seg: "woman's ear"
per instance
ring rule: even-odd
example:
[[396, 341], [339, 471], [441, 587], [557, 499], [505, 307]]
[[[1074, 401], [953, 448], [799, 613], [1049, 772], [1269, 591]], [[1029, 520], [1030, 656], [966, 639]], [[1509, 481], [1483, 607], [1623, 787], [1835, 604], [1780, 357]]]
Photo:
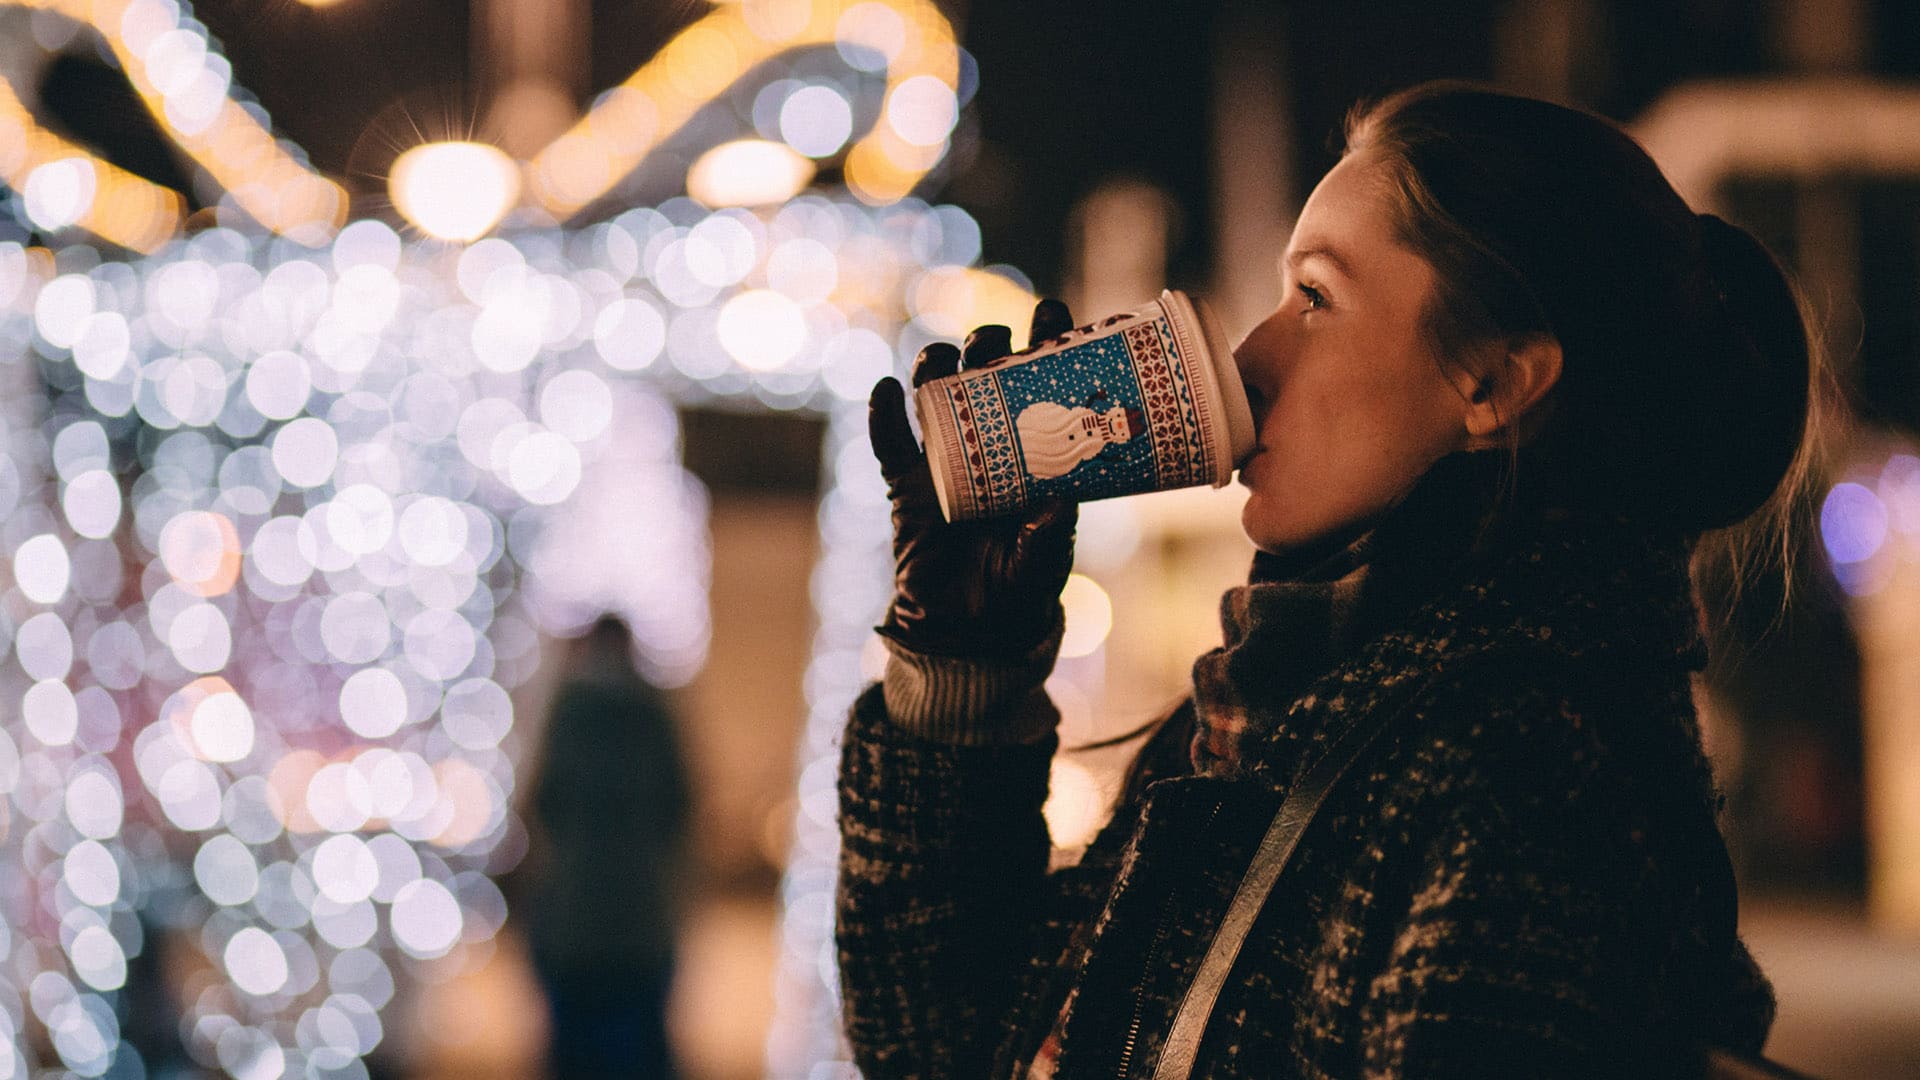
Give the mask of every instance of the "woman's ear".
[[1560, 342], [1549, 334], [1535, 334], [1510, 341], [1504, 355], [1484, 367], [1478, 375], [1464, 375], [1461, 379], [1469, 450], [1504, 445], [1503, 435], [1511, 427], [1523, 421], [1546, 397], [1561, 375], [1563, 359]]

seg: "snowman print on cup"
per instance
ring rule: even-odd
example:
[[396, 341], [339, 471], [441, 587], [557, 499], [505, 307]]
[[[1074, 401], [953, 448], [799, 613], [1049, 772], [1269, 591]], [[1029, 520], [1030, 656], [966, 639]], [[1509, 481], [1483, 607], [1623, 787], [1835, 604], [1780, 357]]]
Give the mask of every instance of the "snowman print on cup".
[[1064, 476], [1083, 463], [1100, 455], [1108, 446], [1125, 443], [1144, 431], [1144, 419], [1139, 409], [1111, 405], [1105, 390], [1097, 388], [1081, 406], [1071, 407], [1055, 402], [1040, 401], [1021, 410], [1015, 421], [1025, 465], [1035, 479], [1050, 479]]

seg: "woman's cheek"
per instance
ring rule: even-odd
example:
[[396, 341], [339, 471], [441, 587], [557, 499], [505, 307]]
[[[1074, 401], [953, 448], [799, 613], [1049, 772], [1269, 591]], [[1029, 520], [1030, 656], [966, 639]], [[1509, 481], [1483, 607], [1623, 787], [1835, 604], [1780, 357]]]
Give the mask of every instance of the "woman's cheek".
[[1276, 441], [1287, 444], [1295, 453], [1305, 453], [1318, 457], [1330, 451], [1330, 441], [1340, 436], [1344, 408], [1338, 394], [1309, 380], [1301, 380], [1291, 387], [1272, 412], [1274, 440], [1262, 439], [1263, 443], [1272, 447]]

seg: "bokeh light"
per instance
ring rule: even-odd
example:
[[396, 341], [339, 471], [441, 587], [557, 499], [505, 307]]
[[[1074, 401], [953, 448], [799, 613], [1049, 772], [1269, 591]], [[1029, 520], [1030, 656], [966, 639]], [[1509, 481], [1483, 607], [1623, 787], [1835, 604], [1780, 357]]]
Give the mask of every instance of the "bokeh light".
[[748, 370], [761, 373], [775, 371], [789, 363], [805, 345], [807, 329], [803, 313], [798, 304], [780, 293], [768, 290], [752, 290], [733, 297], [721, 308], [717, 330], [720, 343], [727, 353]]
[[1077, 573], [1069, 576], [1061, 595], [1065, 624], [1060, 650], [1060, 657], [1072, 659], [1091, 655], [1104, 643], [1112, 628], [1112, 603], [1105, 590], [1092, 578]]
[[1823, 503], [1821, 513], [1821, 534], [1830, 557], [1837, 563], [1846, 564], [1864, 562], [1879, 551], [1887, 536], [1888, 518], [1886, 507], [1874, 490], [1860, 483], [1842, 482], [1832, 487]]
[[[265, 111], [233, 94], [230, 65], [185, 5], [167, 0], [134, 0], [130, 3], [84, 4], [39, 0], [26, 6], [48, 8], [95, 31], [108, 62], [126, 74], [127, 82], [165, 134], [207, 182], [223, 193], [216, 212], [222, 223], [260, 226], [316, 244], [345, 220], [346, 195], [338, 185], [314, 173], [299, 150], [273, 138]], [[177, 193], [129, 173], [43, 126], [9, 86], [0, 86], [0, 127], [10, 151], [0, 155], [0, 179], [24, 195], [22, 210], [29, 223], [47, 233], [74, 227], [136, 252], [151, 252], [180, 230], [185, 203]]]
[[[538, 633], [570, 632], [610, 606], [630, 619], [659, 682], [681, 684], [700, 668], [709, 634], [705, 493], [679, 463], [676, 405], [727, 398], [824, 415], [829, 429], [818, 586], [822, 618], [809, 687], [808, 761], [829, 758], [884, 591], [885, 499], [864, 444], [864, 395], [960, 314], [937, 301], [950, 282], [1007, 290], [1006, 304], [1031, 301], [1012, 277], [973, 269], [979, 230], [960, 210], [909, 199], [879, 210], [849, 198], [807, 193], [777, 206], [710, 210], [684, 198], [580, 230], [512, 230], [450, 254], [359, 222], [310, 255], [237, 230], [212, 229], [135, 262], [62, 273], [32, 249], [0, 242], [0, 372], [53, 364], [68, 374], [45, 401], [17, 394], [0, 417], [23, 454], [0, 459], [0, 495], [18, 522], [6, 550], [10, 634], [0, 688], [17, 705], [0, 729], [0, 777], [26, 821], [68, 820], [57, 871], [72, 912], [134, 911], [167, 894], [207, 925], [195, 937], [228, 993], [192, 1005], [188, 1030], [213, 1032], [197, 1052], [305, 1070], [328, 1054], [350, 1062], [365, 1041], [311, 1035], [329, 1000], [359, 993], [374, 1016], [415, 959], [450, 956], [493, 923], [470, 910], [456, 877], [485, 871], [511, 830], [509, 755], [521, 751], [510, 693], [532, 670]], [[785, 937], [810, 959], [782, 966], [803, 1040], [831, 1031], [832, 994], [816, 959], [829, 934], [832, 816], [817, 768], [803, 796]], [[15, 950], [0, 975], [16, 988], [57, 971], [78, 1003], [115, 993], [121, 962], [97, 935], [51, 953]], [[473, 328], [496, 305], [518, 351], [508, 362], [477, 347]], [[79, 1003], [62, 1013], [76, 1055], [96, 1038], [117, 1040]], [[170, 849], [186, 870], [173, 886], [139, 868]], [[12, 829], [3, 856], [17, 867], [24, 829]], [[111, 348], [86, 346], [92, 326], [110, 326]], [[16, 934], [25, 915], [0, 903]]]
[[918, 75], [904, 81], [889, 94], [886, 105], [887, 121], [903, 140], [915, 146], [935, 146], [943, 143], [957, 122], [957, 99], [953, 88], [946, 82], [933, 76]]
[[[514, 761], [525, 748], [512, 697], [536, 667], [540, 635], [571, 632], [610, 607], [628, 618], [655, 682], [680, 686], [701, 668], [710, 634], [707, 493], [679, 462], [679, 408], [714, 404], [811, 412], [827, 421], [814, 648], [794, 854], [786, 885], [776, 1076], [839, 1054], [831, 967], [832, 751], [885, 595], [886, 501], [863, 436], [866, 391], [930, 340], [987, 320], [1024, 326], [1032, 292], [1007, 268], [980, 269], [980, 228], [964, 211], [908, 196], [943, 153], [957, 114], [958, 52], [939, 12], [920, 0], [729, 5], [712, 13], [526, 167], [530, 213], [513, 213], [520, 168], [478, 148], [458, 196], [500, 182], [453, 222], [446, 189], [395, 163], [395, 196], [423, 239], [374, 220], [343, 224], [345, 197], [232, 101], [230, 71], [182, 6], [137, 0], [109, 40], [173, 136], [229, 196], [205, 228], [180, 236], [178, 205], [154, 194], [137, 244], [102, 225], [101, 208], [134, 206], [145, 184], [74, 148], [36, 142], [30, 171], [4, 173], [18, 212], [61, 244], [91, 233], [140, 255], [0, 242], [0, 405], [3, 598], [0, 609], [0, 789], [11, 801], [0, 866], [28, 886], [0, 896], [0, 1001], [23, 996], [47, 1037], [17, 1043], [18, 1069], [103, 1074], [115, 1063], [124, 972], [155, 940], [119, 936], [135, 912], [155, 912], [207, 971], [181, 1019], [198, 1066], [248, 1076], [350, 1075], [382, 1038], [381, 1012], [424, 960], [452, 963], [499, 928], [500, 898], [485, 876], [513, 865]], [[603, 199], [643, 156], [751, 70], [771, 81], [739, 87], [759, 140], [690, 196], [588, 222], [567, 217]], [[832, 178], [836, 158], [846, 187], [807, 193], [818, 160]]]
[[33, 169], [27, 176], [23, 192], [26, 213], [31, 221], [42, 230], [56, 231], [80, 222], [93, 207], [97, 192], [97, 177], [89, 159], [75, 157], [46, 163]]
[[689, 171], [687, 183], [689, 195], [707, 206], [717, 207], [770, 205], [787, 201], [805, 189], [814, 172], [812, 163], [787, 145], [758, 139], [749, 139], [726, 143], [709, 150], [698, 159]]
[[918, 279], [908, 297], [917, 319], [935, 335], [944, 338], [959, 338], [976, 325], [1003, 324], [1013, 329], [1013, 348], [1024, 348], [1034, 295], [1029, 284], [1016, 278], [1005, 268], [983, 269], [961, 266], [940, 267]]
[[1042, 809], [1054, 845], [1063, 848], [1083, 847], [1091, 842], [1106, 815], [1108, 800], [1092, 770], [1066, 756], [1053, 760], [1050, 771], [1048, 797]]
[[[960, 85], [960, 54], [949, 24], [934, 4], [923, 0], [758, 0], [748, 3], [722, 4], [669, 41], [646, 66], [598, 98], [587, 114], [529, 162], [532, 201], [562, 220], [603, 198], [652, 151], [691, 123], [698, 111], [747, 74], [788, 53], [831, 44], [853, 72], [885, 74], [889, 101], [907, 87], [896, 112], [855, 139], [846, 156], [848, 189], [868, 205], [885, 206], [907, 196], [943, 156]], [[779, 137], [805, 157], [825, 157], [853, 134], [840, 134], [836, 108], [822, 97], [808, 96], [797, 106], [790, 127], [777, 119], [764, 138]]]
[[1821, 504], [1818, 523], [1820, 540], [1830, 568], [1844, 591], [1857, 598], [1880, 594], [1903, 571], [1920, 562], [1920, 459], [1909, 448], [1896, 446], [1874, 464], [1858, 466], [1830, 486]]
[[436, 142], [413, 147], [394, 160], [389, 179], [389, 192], [398, 211], [430, 237], [460, 242], [475, 240], [490, 231], [514, 204], [520, 192], [518, 165], [498, 148], [475, 142]]
[[826, 158], [838, 152], [852, 134], [853, 122], [851, 106], [844, 94], [834, 87], [825, 85], [807, 85], [798, 88], [784, 98], [779, 107], [777, 125], [780, 136], [798, 152], [812, 158]]

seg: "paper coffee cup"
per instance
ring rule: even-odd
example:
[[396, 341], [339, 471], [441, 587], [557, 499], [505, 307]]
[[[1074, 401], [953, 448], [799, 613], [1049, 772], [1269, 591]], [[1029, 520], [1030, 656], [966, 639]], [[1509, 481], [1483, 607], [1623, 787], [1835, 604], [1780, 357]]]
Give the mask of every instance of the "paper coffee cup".
[[950, 522], [1012, 513], [1050, 496], [1079, 501], [1207, 484], [1224, 486], [1255, 444], [1254, 424], [1242, 383], [1223, 334], [1206, 307], [1171, 289], [1148, 305], [1034, 344], [994, 365], [927, 382], [915, 391], [915, 403], [941, 509]]

